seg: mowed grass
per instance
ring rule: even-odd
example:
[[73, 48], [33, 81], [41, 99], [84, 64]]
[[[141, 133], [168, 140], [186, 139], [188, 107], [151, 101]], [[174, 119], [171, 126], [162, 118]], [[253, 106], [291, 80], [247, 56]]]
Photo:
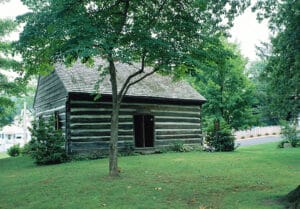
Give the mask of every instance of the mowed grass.
[[72, 162], [60, 165], [42, 166], [35, 166], [32, 160], [27, 157], [7, 158], [0, 159], [0, 209], [26, 208], [30, 209], [59, 208], [81, 209], [106, 208], [120, 209], [149, 208], [195, 208], [199, 209], [218, 208], [230, 209], [245, 208], [253, 209], [266, 208], [274, 209], [285, 207], [277, 200], [300, 184], [300, 148], [277, 149], [275, 143], [269, 144], [240, 148], [234, 153], [208, 153], [204, 152], [174, 153], [123, 157], [119, 158], [121, 170], [121, 177], [116, 179], [108, 177], [107, 159]]
[[0, 159], [9, 157], [9, 155], [5, 153], [0, 153]]

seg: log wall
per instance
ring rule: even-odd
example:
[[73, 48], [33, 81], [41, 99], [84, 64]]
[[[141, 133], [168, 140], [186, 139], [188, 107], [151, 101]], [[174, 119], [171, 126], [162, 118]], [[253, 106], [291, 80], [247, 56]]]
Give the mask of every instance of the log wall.
[[66, 128], [66, 109], [67, 93], [62, 83], [56, 73], [52, 72], [50, 75], [44, 76], [39, 77], [37, 89], [35, 97], [34, 106], [36, 117], [42, 117], [46, 119], [52, 116], [54, 116], [54, 112], [59, 112], [59, 117], [60, 123], [62, 126], [63, 133], [65, 134]]
[[[134, 146], [134, 136], [133, 115], [141, 113], [150, 114], [154, 115], [155, 132], [154, 148], [160, 148], [172, 145], [175, 141], [180, 140], [187, 144], [200, 144], [202, 139], [200, 123], [200, 105], [185, 105], [163, 104], [155, 104], [131, 102], [122, 102], [119, 119], [119, 149], [124, 149], [128, 146]], [[69, 118], [70, 122], [70, 139], [69, 148], [72, 153], [91, 152], [108, 149], [110, 136], [110, 121], [112, 104], [108, 101], [100, 102], [96, 102], [92, 100], [72, 98], [70, 101], [70, 114]]]

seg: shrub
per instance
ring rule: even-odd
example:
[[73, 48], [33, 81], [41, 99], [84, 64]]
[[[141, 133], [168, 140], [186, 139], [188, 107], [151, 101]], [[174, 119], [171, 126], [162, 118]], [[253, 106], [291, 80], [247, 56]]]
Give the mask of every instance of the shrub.
[[12, 157], [15, 157], [20, 155], [21, 151], [20, 145], [19, 144], [15, 144], [17, 145], [14, 145], [7, 150], [7, 154]]
[[30, 147], [29, 143], [26, 143], [21, 150], [21, 154], [24, 155], [29, 155], [30, 153]]
[[54, 119], [52, 116], [49, 121], [46, 121], [42, 118], [37, 121], [33, 121], [31, 130], [32, 138], [28, 145], [28, 152], [31, 157], [35, 160], [35, 163], [39, 165], [54, 164], [65, 162], [67, 158], [64, 146], [64, 139], [61, 130], [56, 130], [54, 124]]
[[290, 143], [292, 147], [296, 147], [299, 142], [300, 142], [300, 138], [298, 136], [298, 132], [295, 125], [292, 125], [285, 121], [281, 121], [281, 130], [282, 134], [281, 134], [284, 141], [286, 141]]
[[208, 145], [214, 149], [214, 151], [233, 151], [235, 148], [235, 144], [234, 142], [235, 138], [231, 132], [231, 130], [227, 124], [224, 121], [220, 122], [219, 120], [215, 120], [214, 123], [210, 123], [209, 127], [208, 125], [206, 132], [207, 131], [206, 141]]
[[277, 147], [280, 148], [284, 148], [284, 144], [286, 143], [290, 143], [289, 142], [285, 140], [281, 140], [278, 144]]
[[192, 146], [186, 145], [181, 141], [179, 140], [174, 142], [172, 147], [171, 150], [177, 152], [189, 152], [194, 150], [194, 148]]
[[174, 142], [173, 143], [172, 151], [179, 152], [183, 152], [183, 148], [184, 144], [182, 141], [179, 140]]

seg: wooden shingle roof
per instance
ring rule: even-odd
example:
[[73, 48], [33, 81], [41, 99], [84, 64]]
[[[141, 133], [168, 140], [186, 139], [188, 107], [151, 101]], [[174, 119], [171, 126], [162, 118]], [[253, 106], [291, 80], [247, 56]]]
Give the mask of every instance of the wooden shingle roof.
[[[132, 86], [131, 86], [126, 95], [128, 96], [132, 96], [152, 98], [159, 98], [176, 99], [200, 101], [205, 101], [207, 100], [194, 89], [185, 81], [173, 81], [170, 76], [163, 76], [157, 73], [155, 73]], [[55, 67], [56, 72], [68, 92], [77, 93], [96, 93], [95, 86], [99, 78], [100, 73], [97, 69], [100, 63], [104, 68], [108, 64], [101, 60], [96, 60], [95, 67], [88, 67], [82, 63], [78, 62], [68, 68], [61, 64], [57, 64]], [[136, 64], [131, 65], [120, 63], [116, 63], [117, 75], [118, 89], [119, 91], [128, 76], [137, 71], [139, 66]], [[99, 84], [99, 92], [104, 95], [111, 95], [111, 87], [109, 75], [105, 75]], [[145, 72], [150, 71], [150, 68], [146, 68]]]

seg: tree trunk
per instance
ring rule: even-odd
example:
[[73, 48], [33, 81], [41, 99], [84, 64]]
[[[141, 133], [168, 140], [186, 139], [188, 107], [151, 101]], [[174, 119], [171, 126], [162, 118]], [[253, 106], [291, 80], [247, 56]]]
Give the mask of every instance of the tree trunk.
[[111, 127], [111, 134], [109, 150], [109, 175], [113, 177], [119, 176], [118, 165], [118, 161], [117, 157], [118, 149], [117, 144], [118, 146], [118, 132], [119, 114], [120, 104], [119, 106], [118, 99], [117, 85], [116, 76], [116, 70], [114, 64], [112, 60], [109, 60], [109, 65], [110, 77], [112, 89], [112, 106]]

